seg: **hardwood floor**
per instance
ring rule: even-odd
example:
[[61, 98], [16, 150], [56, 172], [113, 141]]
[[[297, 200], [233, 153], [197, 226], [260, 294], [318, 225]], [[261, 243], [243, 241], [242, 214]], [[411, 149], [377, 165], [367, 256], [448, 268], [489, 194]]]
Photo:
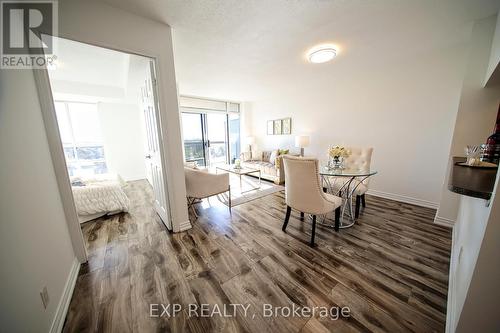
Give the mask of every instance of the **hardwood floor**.
[[[450, 229], [432, 224], [434, 210], [367, 196], [367, 206], [354, 227], [337, 232], [322, 226], [317, 227], [316, 248], [309, 248], [311, 222], [301, 222], [299, 213], [293, 210], [286, 234], [281, 229], [286, 209], [283, 191], [234, 207], [230, 216], [227, 208], [214, 197], [196, 207], [200, 216], [191, 230], [176, 234], [169, 233], [152, 211], [152, 191], [143, 181], [131, 182], [126, 191], [132, 202], [130, 213], [88, 222], [82, 228], [89, 252], [89, 263], [83, 267], [78, 278], [64, 327], [65, 332], [93, 331], [114, 332], [324, 332], [444, 332], [451, 235]], [[350, 316], [334, 320], [323, 316], [265, 317], [262, 308], [265, 302], [274, 306], [325, 307], [350, 307]], [[198, 317], [189, 312], [189, 304], [206, 304], [222, 308], [231, 304], [249, 305], [248, 313], [238, 306], [235, 316]], [[174, 316], [150, 317], [150, 304], [180, 304], [183, 309]]]

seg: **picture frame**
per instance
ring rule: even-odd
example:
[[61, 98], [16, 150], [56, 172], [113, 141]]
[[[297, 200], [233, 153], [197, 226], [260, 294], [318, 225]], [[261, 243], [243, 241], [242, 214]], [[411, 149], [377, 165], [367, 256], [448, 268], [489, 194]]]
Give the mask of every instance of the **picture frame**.
[[291, 133], [291, 118], [286, 118], [282, 120], [282, 134], [285, 135], [290, 135]]
[[277, 135], [281, 135], [282, 133], [282, 120], [280, 119], [278, 120], [274, 120], [274, 134]]
[[274, 122], [273, 120], [269, 120], [268, 122], [267, 120], [267, 135], [274, 135]]

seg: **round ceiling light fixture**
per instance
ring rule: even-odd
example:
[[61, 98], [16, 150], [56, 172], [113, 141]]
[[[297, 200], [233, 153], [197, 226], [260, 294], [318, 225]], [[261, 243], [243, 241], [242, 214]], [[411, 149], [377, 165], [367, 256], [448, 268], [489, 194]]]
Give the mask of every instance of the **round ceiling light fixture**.
[[308, 58], [309, 62], [314, 63], [324, 63], [330, 61], [337, 56], [337, 49], [335, 46], [329, 45], [321, 45], [323, 46], [319, 46], [312, 49], [308, 52]]

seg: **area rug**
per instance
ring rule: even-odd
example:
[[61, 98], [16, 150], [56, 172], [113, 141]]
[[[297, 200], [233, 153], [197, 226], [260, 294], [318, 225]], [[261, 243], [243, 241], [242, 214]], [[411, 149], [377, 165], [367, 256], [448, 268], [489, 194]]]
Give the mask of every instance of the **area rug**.
[[[248, 176], [243, 176], [242, 181], [242, 188], [240, 185], [239, 177], [230, 173], [231, 195], [231, 203], [232, 207], [278, 192], [285, 190], [284, 186], [274, 184], [274, 183], [262, 180], [260, 187], [261, 188], [253, 189], [259, 186], [259, 182], [257, 178], [252, 177]], [[218, 196], [219, 200], [226, 205], [228, 205], [228, 194], [227, 192]]]

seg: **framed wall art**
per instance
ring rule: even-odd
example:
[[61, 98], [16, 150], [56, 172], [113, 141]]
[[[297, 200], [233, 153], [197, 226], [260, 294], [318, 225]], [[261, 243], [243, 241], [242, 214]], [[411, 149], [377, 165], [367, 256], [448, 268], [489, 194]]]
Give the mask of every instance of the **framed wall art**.
[[281, 119], [279, 120], [274, 120], [274, 135], [281, 135], [282, 133], [282, 121]]
[[273, 135], [274, 133], [274, 122], [273, 120], [269, 120], [268, 122], [267, 120], [267, 135]]
[[291, 133], [291, 118], [284, 118], [286, 119], [282, 119], [282, 134], [285, 135], [290, 135]]

